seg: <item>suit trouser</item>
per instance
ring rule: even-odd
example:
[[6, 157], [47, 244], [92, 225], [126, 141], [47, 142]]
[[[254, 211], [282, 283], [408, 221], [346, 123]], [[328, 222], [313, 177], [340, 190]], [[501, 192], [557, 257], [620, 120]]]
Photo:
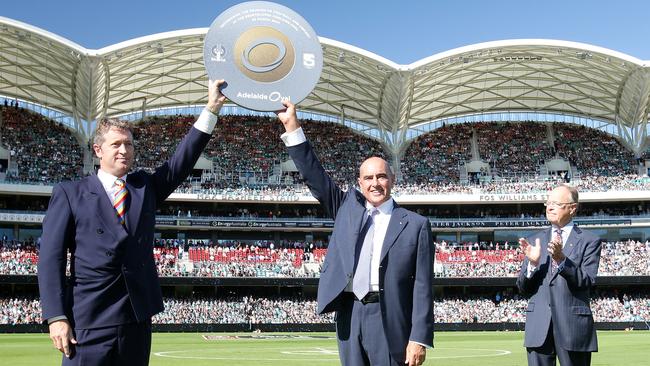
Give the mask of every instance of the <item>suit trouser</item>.
[[75, 329], [77, 344], [70, 359], [63, 356], [62, 366], [110, 366], [114, 365], [127, 366], [147, 366], [149, 362], [149, 357], [151, 346], [151, 323], [132, 323], [110, 327], [90, 329]]
[[336, 325], [339, 355], [342, 366], [395, 366], [401, 364], [390, 355], [388, 343], [382, 322], [380, 302], [366, 304], [354, 299], [353, 295], [348, 296], [344, 295], [341, 310], [337, 312]]
[[556, 341], [553, 332], [553, 327], [551, 322], [544, 344], [540, 347], [528, 347], [527, 352], [528, 366], [556, 366], [556, 355], [559, 360], [561, 366], [589, 366], [591, 363], [591, 352], [577, 352], [565, 350]]

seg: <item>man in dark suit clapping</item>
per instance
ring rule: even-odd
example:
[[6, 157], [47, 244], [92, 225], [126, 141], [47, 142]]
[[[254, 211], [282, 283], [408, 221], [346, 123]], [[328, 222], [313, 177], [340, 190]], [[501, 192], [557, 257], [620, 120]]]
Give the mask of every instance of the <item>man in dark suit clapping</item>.
[[592, 352], [597, 352], [597, 339], [590, 304], [591, 291], [596, 282], [601, 250], [601, 239], [591, 233], [576, 226], [572, 220], [578, 209], [578, 193], [576, 189], [567, 185], [561, 185], [551, 192], [546, 203], [546, 216], [552, 226], [525, 239], [520, 239], [520, 245], [525, 257], [517, 282], [517, 286], [522, 294], [530, 297], [526, 312], [525, 341], [530, 366], [548, 366], [556, 364], [556, 356], [562, 366], [583, 366], [590, 365]]

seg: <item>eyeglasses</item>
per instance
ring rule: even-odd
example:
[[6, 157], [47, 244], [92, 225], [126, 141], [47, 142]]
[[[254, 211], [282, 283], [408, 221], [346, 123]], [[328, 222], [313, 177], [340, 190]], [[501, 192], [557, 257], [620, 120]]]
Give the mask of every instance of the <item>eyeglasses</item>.
[[560, 202], [552, 201], [548, 201], [544, 203], [545, 208], [546, 207], [557, 208], [561, 208], [565, 206], [566, 205], [575, 204], [575, 202]]

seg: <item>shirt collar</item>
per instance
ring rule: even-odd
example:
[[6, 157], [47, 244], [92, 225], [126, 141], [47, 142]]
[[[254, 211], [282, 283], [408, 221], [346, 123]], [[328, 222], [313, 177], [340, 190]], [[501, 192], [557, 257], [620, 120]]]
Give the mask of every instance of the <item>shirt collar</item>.
[[[97, 176], [105, 190], [107, 191], [113, 188], [115, 184], [115, 182], [118, 178], [109, 173], [106, 172], [101, 169], [99, 169], [97, 173]], [[124, 176], [123, 176], [119, 178], [125, 181], [126, 181], [126, 173]]]
[[[379, 213], [386, 215], [390, 215], [391, 214], [394, 207], [394, 201], [392, 197], [386, 201], [376, 208], [378, 209]], [[368, 202], [366, 200], [366, 208], [367, 212], [371, 212], [370, 211], [374, 206]]]
[[574, 225], [573, 221], [571, 221], [561, 228], [555, 225], [552, 225], [552, 230], [554, 233], [557, 229], [561, 229], [562, 230], [562, 234], [565, 235], [571, 232], [574, 226]]

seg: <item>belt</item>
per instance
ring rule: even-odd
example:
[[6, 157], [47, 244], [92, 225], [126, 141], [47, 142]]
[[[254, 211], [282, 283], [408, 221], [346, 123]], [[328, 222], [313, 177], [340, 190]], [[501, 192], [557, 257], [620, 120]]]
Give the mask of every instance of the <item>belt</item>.
[[366, 294], [363, 299], [356, 299], [356, 296], [355, 299], [356, 301], [360, 301], [362, 304], [375, 303], [379, 302], [379, 292], [370, 292]]

